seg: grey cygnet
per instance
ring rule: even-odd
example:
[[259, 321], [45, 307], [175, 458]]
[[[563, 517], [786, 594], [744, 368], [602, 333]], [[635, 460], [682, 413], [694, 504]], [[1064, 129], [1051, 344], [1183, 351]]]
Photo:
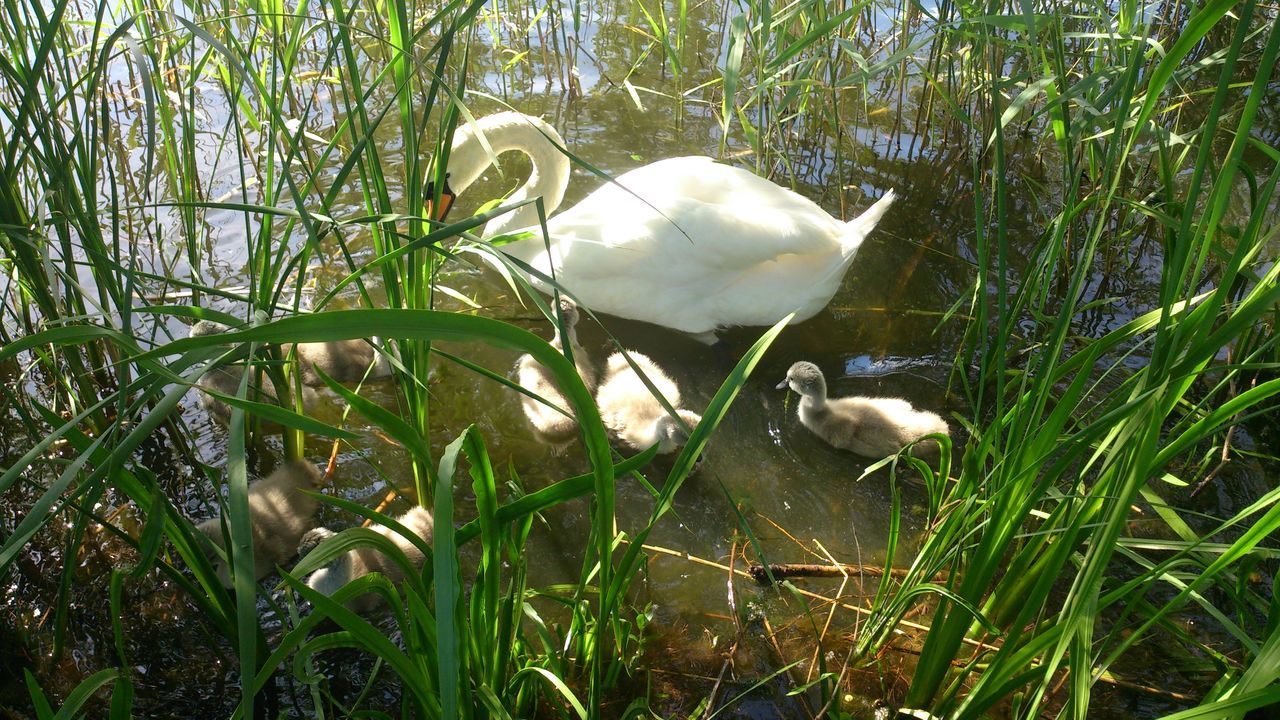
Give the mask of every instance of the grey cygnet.
[[[328, 597], [353, 580], [372, 572], [378, 572], [394, 583], [403, 581], [404, 571], [401, 565], [371, 546], [360, 546], [334, 559], [329, 565], [314, 572], [306, 581], [308, 586]], [[429, 511], [417, 505], [396, 519], [412, 533], [428, 543], [432, 540], [434, 521]], [[381, 524], [374, 524], [371, 529], [391, 540], [399, 550], [403, 552], [415, 568], [422, 568], [425, 558], [420, 549], [400, 534]], [[325, 527], [317, 527], [307, 532], [298, 544], [298, 555], [304, 556], [326, 539], [336, 534]], [[378, 607], [382, 601], [378, 595], [372, 593], [352, 598], [346, 606], [356, 612], [367, 612]]]
[[[596, 402], [605, 426], [618, 441], [633, 450], [644, 450], [657, 443], [659, 453], [665, 454], [673, 452], [688, 442], [688, 432], [666, 411], [622, 353], [614, 353], [607, 359], [605, 373], [596, 393]], [[638, 352], [629, 352], [630, 358], [691, 429], [701, 421], [701, 416], [681, 407], [682, 401], [679, 386], [651, 358]]]
[[[578, 435], [578, 423], [553, 374], [527, 353], [517, 360], [517, 384], [561, 409], [556, 408], [526, 395], [521, 396], [522, 408], [538, 439], [548, 444], [555, 453], [561, 453]], [[589, 392], [594, 391], [598, 372], [577, 338], [576, 328], [580, 315], [577, 305], [569, 298], [561, 296], [558, 307], [576, 370]], [[563, 353], [565, 338], [561, 337], [560, 328], [556, 327], [554, 335], [549, 344]]]
[[[283, 351], [295, 350], [302, 382], [302, 407], [309, 411], [319, 406], [320, 396], [313, 388], [324, 384], [317, 369], [340, 382], [348, 382], [385, 377], [391, 374], [391, 364], [366, 341], [357, 339], [348, 340], [284, 345]], [[237, 394], [244, 371], [243, 366], [222, 366], [209, 369], [197, 384], [202, 389], [201, 404], [213, 418], [224, 424], [229, 422], [232, 408], [224, 401], [208, 393], [209, 390], [232, 396]], [[273, 382], [268, 375], [262, 374], [261, 396], [251, 388], [247, 399], [276, 404], [279, 395]], [[208, 320], [201, 320], [190, 328], [189, 337], [198, 337], [224, 333], [230, 330], [226, 325]]]
[[[862, 456], [881, 458], [898, 453], [902, 448], [931, 434], [948, 434], [949, 426], [938, 414], [917, 409], [905, 400], [898, 398], [856, 396], [828, 399], [825, 379], [820, 369], [811, 362], [801, 361], [793, 364], [777, 389], [790, 388], [802, 396], [797, 413], [802, 424], [832, 446], [850, 450]], [[923, 454], [937, 455], [939, 448], [936, 442], [928, 441], [915, 446]]]
[[[318, 490], [324, 477], [313, 464], [296, 460], [279, 468], [269, 476], [249, 485], [247, 499], [253, 543], [255, 581], [272, 572], [277, 565], [282, 565], [294, 555], [300, 538], [315, 525], [313, 518], [319, 501], [299, 490]], [[223, 525], [228, 520], [221, 516], [202, 521], [196, 527], [218, 548], [225, 549]], [[224, 587], [231, 587], [230, 570], [226, 560], [216, 554], [211, 554], [210, 559]]]

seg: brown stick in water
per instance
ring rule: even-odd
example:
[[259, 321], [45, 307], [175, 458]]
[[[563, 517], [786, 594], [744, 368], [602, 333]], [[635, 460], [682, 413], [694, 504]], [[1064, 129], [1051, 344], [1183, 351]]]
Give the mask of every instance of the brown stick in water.
[[[764, 565], [752, 563], [749, 567], [749, 573], [760, 585], [770, 585], [770, 574], [775, 580], [796, 577], [842, 577], [848, 575], [862, 574], [880, 576], [884, 575], [884, 569], [876, 566], [811, 564], [801, 563], [769, 563], [767, 573]], [[900, 575], [900, 571], [894, 570], [893, 575]]]

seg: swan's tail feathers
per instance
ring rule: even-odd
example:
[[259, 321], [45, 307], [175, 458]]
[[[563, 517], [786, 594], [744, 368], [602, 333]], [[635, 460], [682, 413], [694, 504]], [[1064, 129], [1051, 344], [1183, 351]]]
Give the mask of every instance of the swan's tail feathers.
[[891, 188], [876, 202], [869, 208], [853, 220], [846, 223], [846, 229], [841, 240], [845, 259], [849, 258], [857, 252], [865, 238], [879, 222], [896, 198], [896, 192]]

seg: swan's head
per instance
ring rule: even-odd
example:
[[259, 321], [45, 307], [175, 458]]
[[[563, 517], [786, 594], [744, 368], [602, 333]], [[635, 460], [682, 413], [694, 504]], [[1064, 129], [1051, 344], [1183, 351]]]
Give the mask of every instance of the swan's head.
[[189, 331], [189, 337], [201, 337], [225, 333], [232, 329], [226, 325], [210, 320], [200, 320], [193, 325]]
[[701, 417], [697, 414], [680, 408], [677, 412], [683, 422], [690, 430], [686, 430], [684, 426], [669, 415], [663, 414], [655, 423], [655, 438], [659, 446], [658, 453], [663, 454], [668, 454], [683, 446], [689, 441], [689, 431], [701, 421]]
[[818, 366], [810, 362], [800, 361], [793, 364], [789, 369], [783, 381], [776, 386], [777, 389], [784, 389], [789, 387], [796, 392], [807, 396], [824, 397], [826, 392], [826, 388], [824, 376]]

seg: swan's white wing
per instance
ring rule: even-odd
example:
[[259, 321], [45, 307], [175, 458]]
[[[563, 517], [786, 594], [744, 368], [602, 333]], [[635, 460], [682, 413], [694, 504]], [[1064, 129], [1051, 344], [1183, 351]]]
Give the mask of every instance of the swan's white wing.
[[748, 218], [743, 208], [708, 204], [684, 198], [675, 199], [653, 209], [628, 196], [623, 202], [582, 204], [555, 219], [550, 227], [563, 261], [589, 263], [601, 272], [623, 272], [632, 268], [639, 257], [664, 269], [673, 263], [699, 268], [699, 272], [738, 272], [791, 255], [821, 257], [838, 265], [843, 252], [832, 230], [787, 212], [760, 206]]
[[837, 246], [822, 253], [778, 253], [777, 239], [789, 237], [783, 228], [773, 232], [758, 223], [731, 233], [723, 227], [728, 219], [719, 208], [699, 205], [681, 213], [690, 236], [677, 233], [667, 221], [650, 213], [645, 222], [607, 223], [606, 218], [576, 213], [572, 223], [558, 224], [550, 258], [541, 251], [530, 262], [547, 274], [553, 265], [561, 282], [593, 309], [657, 323], [692, 333], [707, 332], [723, 325], [768, 325], [794, 311], [801, 320], [819, 311], [837, 287], [847, 260]]
[[549, 275], [553, 266], [560, 281], [594, 310], [647, 321], [693, 333], [704, 333], [726, 325], [769, 325], [794, 311], [797, 321], [810, 317], [830, 300], [851, 258], [839, 242], [847, 227], [807, 199], [747, 172], [713, 162], [707, 158], [676, 158], [655, 163], [619, 176], [618, 181], [638, 194], [609, 183], [577, 205], [550, 220], [548, 227], [553, 237], [549, 255], [537, 237], [502, 248]]
[[845, 227], [808, 199], [742, 169], [715, 163], [705, 156], [667, 159], [626, 173], [552, 220], [550, 229], [559, 240], [569, 239], [584, 246], [594, 242], [615, 249], [627, 249], [671, 257], [670, 253], [710, 268], [745, 268], [789, 254], [806, 255], [840, 253], [839, 239]]
[[[796, 212], [813, 213], [824, 219], [831, 220], [830, 216], [813, 202], [796, 193], [745, 169], [716, 162], [707, 156], [688, 156], [662, 160], [627, 172], [616, 178], [616, 183], [652, 201], [672, 197], [681, 197], [709, 204], [720, 204], [743, 208], [753, 208], [760, 205], [785, 207]], [[617, 186], [607, 183], [600, 189]]]

